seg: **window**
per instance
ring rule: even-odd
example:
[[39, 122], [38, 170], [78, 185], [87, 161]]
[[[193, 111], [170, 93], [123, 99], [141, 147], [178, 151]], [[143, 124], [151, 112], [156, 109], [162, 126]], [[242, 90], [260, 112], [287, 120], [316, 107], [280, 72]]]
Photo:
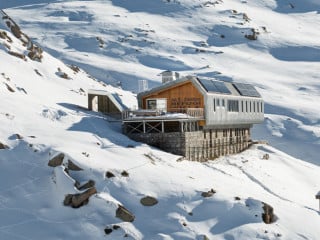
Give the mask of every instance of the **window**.
[[256, 102], [254, 100], [253, 105], [253, 112], [256, 112]]
[[225, 107], [225, 99], [222, 99], [222, 106]]
[[244, 112], [244, 103], [245, 102], [241, 101], [241, 112]]
[[239, 112], [239, 101], [237, 100], [228, 100], [228, 111], [231, 112]]
[[217, 105], [218, 108], [220, 105], [220, 99], [216, 99]]
[[257, 106], [257, 112], [260, 112], [260, 103], [258, 101]]
[[245, 111], [248, 112], [248, 102], [246, 100], [245, 105], [245, 109], [246, 107]]
[[156, 109], [157, 107], [157, 103], [155, 99], [151, 99], [153, 100], [147, 100], [147, 109]]
[[216, 109], [216, 102], [214, 98], [213, 100], [213, 110], [215, 113]]

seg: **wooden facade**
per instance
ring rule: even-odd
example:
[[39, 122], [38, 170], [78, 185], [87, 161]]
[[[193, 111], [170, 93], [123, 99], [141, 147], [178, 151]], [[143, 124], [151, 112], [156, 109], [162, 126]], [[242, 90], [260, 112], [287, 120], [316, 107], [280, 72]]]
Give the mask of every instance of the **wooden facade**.
[[142, 99], [142, 109], [148, 109], [147, 101], [154, 99], [167, 99], [167, 111], [170, 112], [180, 109], [195, 108], [204, 108], [204, 97], [194, 85], [191, 81], [187, 81], [177, 85], [171, 86], [158, 92], [143, 96]]

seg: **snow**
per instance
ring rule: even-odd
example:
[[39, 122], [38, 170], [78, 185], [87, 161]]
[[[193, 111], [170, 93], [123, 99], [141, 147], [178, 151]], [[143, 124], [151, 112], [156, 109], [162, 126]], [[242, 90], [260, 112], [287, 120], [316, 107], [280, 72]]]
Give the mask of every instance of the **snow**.
[[[319, 153], [320, 136], [319, 39], [318, 25], [320, 4], [316, 1], [290, 1], [294, 8], [287, 2], [271, 0], [251, 1], [219, 1], [213, 5], [203, 1], [120, 0], [108, 1], [28, 1], [1, 1], [0, 6], [20, 25], [21, 29], [44, 49], [42, 62], [21, 59], [8, 54], [7, 43], [11, 51], [27, 54], [26, 47], [8, 31], [4, 23], [0, 21], [1, 31], [5, 30], [13, 42], [0, 38], [0, 123], [0, 142], [8, 145], [9, 149], [0, 150], [0, 216], [0, 239], [121, 239], [126, 235], [131, 239], [204, 239], [204, 235], [211, 239], [316, 239], [320, 234], [318, 201], [314, 198], [320, 189], [319, 176], [320, 172]], [[137, 106], [136, 95], [139, 79], [148, 79], [150, 88], [160, 84], [160, 73], [167, 69], [179, 72], [183, 75], [196, 74], [221, 80], [251, 83], [257, 87], [265, 101], [265, 122], [253, 128], [253, 138], [268, 141], [269, 145], [257, 144], [242, 153], [203, 163], [181, 161], [179, 157], [131, 140], [122, 134], [120, 123], [101, 114], [87, 110], [87, 93], [90, 88], [117, 94], [123, 103], [133, 109]], [[75, 180], [83, 184], [90, 179], [94, 181], [98, 193], [90, 198], [88, 205], [75, 209], [63, 205], [64, 195], [81, 192], [74, 187]], [[114, 216], [119, 203], [135, 214], [135, 221], [127, 224]], [[266, 225], [261, 219], [263, 201], [274, 208], [276, 222]], [[48, 166], [48, 161], [59, 152], [65, 153], [64, 165], [54, 168]], [[140, 199], [147, 195], [156, 197], [160, 203], [151, 207], [141, 206]], [[65, 171], [68, 159], [85, 169], [79, 172], [69, 171], [69, 176]], [[258, 40], [250, 41], [243, 36], [251, 33], [251, 27], [259, 30]], [[104, 234], [104, 227], [121, 226], [108, 235]], [[217, 191], [212, 197], [204, 198], [200, 193], [212, 190]], [[64, 63], [77, 65], [84, 69], [76, 72]], [[116, 177], [107, 179], [105, 172], [110, 170]], [[70, 79], [61, 78], [61, 73], [66, 73]], [[243, 13], [252, 20], [244, 22]], [[122, 171], [128, 171], [129, 177], [122, 176]], [[117, 87], [120, 80], [124, 89]], [[270, 156], [268, 160], [263, 159], [266, 153]]]

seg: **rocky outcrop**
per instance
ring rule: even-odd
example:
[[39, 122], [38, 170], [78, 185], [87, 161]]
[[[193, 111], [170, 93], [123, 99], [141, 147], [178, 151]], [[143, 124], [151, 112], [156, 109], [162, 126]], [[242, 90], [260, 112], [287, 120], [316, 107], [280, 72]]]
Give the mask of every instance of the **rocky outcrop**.
[[48, 166], [52, 167], [56, 167], [62, 165], [63, 161], [63, 160], [65, 156], [63, 153], [61, 153], [57, 155], [50, 160], [49, 159]]
[[159, 201], [155, 198], [150, 196], [145, 196], [147, 197], [143, 197], [140, 201], [141, 204], [145, 206], [153, 206], [157, 204], [158, 202]]
[[92, 188], [91, 188], [82, 193], [76, 194], [68, 194], [65, 196], [64, 203], [65, 206], [70, 206], [74, 208], [78, 208], [82, 206], [87, 204], [89, 202], [89, 198], [94, 194], [97, 193], [96, 188], [94, 187]]
[[67, 166], [68, 170], [77, 171], [81, 171], [84, 170], [75, 164], [70, 160], [68, 160], [68, 165]]
[[117, 210], [116, 211], [116, 217], [122, 220], [122, 221], [129, 222], [133, 222], [135, 218], [135, 216], [128, 210], [123, 206], [119, 205]]

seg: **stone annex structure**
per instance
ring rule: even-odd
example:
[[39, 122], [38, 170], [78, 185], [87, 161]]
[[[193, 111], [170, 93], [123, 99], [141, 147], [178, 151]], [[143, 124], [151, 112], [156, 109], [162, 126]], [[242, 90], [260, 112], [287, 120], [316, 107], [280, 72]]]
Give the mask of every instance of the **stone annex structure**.
[[[138, 110], [129, 110], [119, 106], [110, 95], [99, 92], [91, 91], [89, 95], [89, 108], [93, 109], [92, 100], [99, 94], [97, 108], [108, 114], [108, 111], [117, 112], [122, 112], [122, 120], [123, 132], [132, 139], [154, 146], [169, 152], [183, 156], [187, 159], [195, 161], [204, 161], [228, 154], [238, 153], [248, 148], [251, 143], [250, 130], [254, 124], [262, 123], [264, 119], [264, 102], [260, 95], [252, 85], [240, 83], [218, 81], [214, 79], [200, 78], [193, 76], [180, 77], [176, 72], [166, 71], [162, 73], [162, 85], [146, 91], [139, 93], [137, 97], [139, 106]], [[112, 107], [106, 107], [106, 101], [110, 104], [111, 99]]]

